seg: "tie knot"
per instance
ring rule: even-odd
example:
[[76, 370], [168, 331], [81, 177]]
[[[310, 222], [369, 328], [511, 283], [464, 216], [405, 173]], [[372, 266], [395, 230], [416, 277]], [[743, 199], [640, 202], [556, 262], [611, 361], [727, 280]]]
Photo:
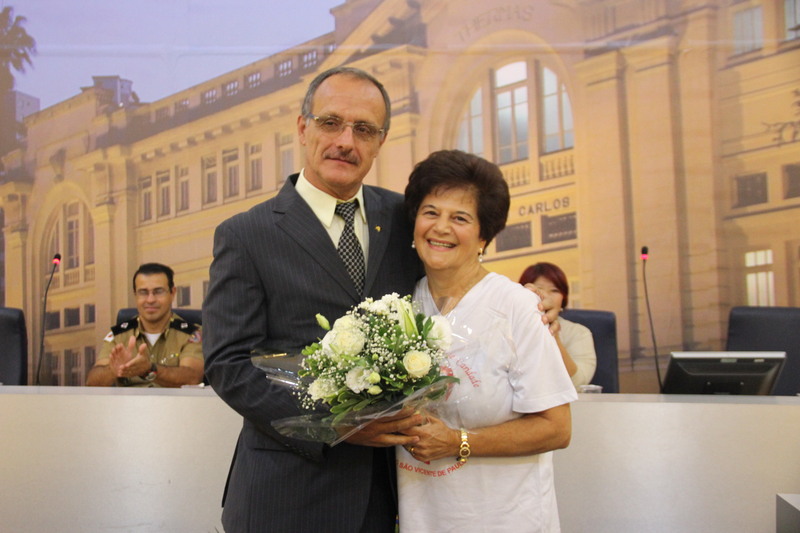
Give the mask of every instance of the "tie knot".
[[353, 201], [341, 203], [338, 203], [335, 208], [335, 213], [342, 217], [346, 223], [352, 223], [354, 219], [354, 214], [358, 204], [358, 200], [353, 200]]

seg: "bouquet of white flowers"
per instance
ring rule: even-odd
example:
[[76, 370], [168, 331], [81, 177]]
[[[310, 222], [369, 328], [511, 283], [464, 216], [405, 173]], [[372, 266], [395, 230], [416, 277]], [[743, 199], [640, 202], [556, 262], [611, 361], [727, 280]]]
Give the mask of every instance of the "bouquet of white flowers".
[[[303, 409], [318, 412], [272, 422], [273, 426], [286, 436], [337, 443], [378, 417], [398, 411], [402, 407], [432, 401], [444, 394], [448, 384], [458, 379], [441, 374], [440, 365], [451, 342], [451, 330], [448, 322], [441, 316], [428, 317], [413, 310], [410, 296], [401, 297], [394, 292], [377, 300], [369, 298], [354, 307], [331, 326], [325, 317], [317, 314], [317, 322], [328, 332], [321, 340], [304, 348], [296, 383], [293, 388]], [[320, 406], [326, 409], [324, 414], [319, 413]]]

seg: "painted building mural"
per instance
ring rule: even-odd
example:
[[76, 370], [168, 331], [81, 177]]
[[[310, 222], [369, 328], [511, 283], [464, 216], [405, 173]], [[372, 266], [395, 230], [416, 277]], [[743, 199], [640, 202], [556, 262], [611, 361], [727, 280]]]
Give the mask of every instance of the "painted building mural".
[[[436, 149], [458, 148], [479, 154], [501, 166], [513, 194], [508, 226], [490, 247], [485, 265], [516, 280], [525, 267], [542, 259], [559, 264], [570, 276], [572, 306], [616, 312], [622, 372], [654, 367], [639, 249], [651, 250], [646, 273], [659, 353], [677, 349], [719, 349], [724, 342], [728, 311], [732, 305], [800, 305], [800, 4], [795, 0], [588, 0], [509, 2], [491, 6], [481, 1], [348, 0], [333, 10], [337, 30], [154, 102], [139, 102], [134, 95], [135, 80], [99, 76], [78, 95], [26, 117], [24, 142], [3, 156], [0, 194], [5, 252], [5, 306], [24, 308], [29, 329], [31, 369], [38, 361], [38, 330], [46, 329], [42, 384], [81, 385], [118, 308], [134, 306], [129, 278], [141, 262], [166, 262], [176, 270], [177, 307], [200, 308], [208, 278], [213, 232], [218, 222], [274, 195], [287, 175], [300, 169], [302, 153], [294, 131], [307, 83], [321, 70], [344, 64], [367, 70], [384, 83], [393, 101], [392, 129], [366, 182], [402, 191], [412, 166]], [[41, 305], [54, 253], [64, 256], [54, 275], [46, 310]]]

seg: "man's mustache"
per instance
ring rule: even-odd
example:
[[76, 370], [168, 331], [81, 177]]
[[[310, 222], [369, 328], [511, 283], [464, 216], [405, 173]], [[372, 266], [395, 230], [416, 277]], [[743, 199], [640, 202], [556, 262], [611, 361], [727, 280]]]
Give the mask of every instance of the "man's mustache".
[[335, 159], [344, 161], [357, 166], [360, 162], [358, 157], [350, 151], [333, 150], [324, 154], [325, 159]]

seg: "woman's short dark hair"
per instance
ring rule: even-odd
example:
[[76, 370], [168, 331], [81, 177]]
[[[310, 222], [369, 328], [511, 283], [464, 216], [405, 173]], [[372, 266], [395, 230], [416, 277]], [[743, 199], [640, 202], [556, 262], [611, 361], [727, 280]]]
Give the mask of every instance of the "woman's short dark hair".
[[520, 278], [519, 283], [523, 285], [533, 282], [540, 277], [543, 277], [551, 282], [555, 287], [563, 296], [562, 308], [566, 308], [568, 303], [569, 287], [567, 277], [561, 268], [554, 264], [546, 262], [540, 262], [526, 268]]
[[174, 286], [174, 271], [169, 266], [158, 263], [146, 263], [140, 265], [133, 277], [133, 290], [136, 291], [136, 287], [135, 282], [136, 278], [139, 274], [146, 275], [162, 274], [166, 275], [170, 291]]
[[414, 222], [420, 206], [426, 196], [437, 191], [453, 189], [464, 189], [472, 191], [476, 200], [480, 230], [480, 238], [489, 243], [506, 225], [510, 203], [509, 189], [500, 169], [494, 164], [478, 156], [457, 150], [443, 150], [431, 153], [424, 161], [417, 164], [411, 173], [405, 192], [405, 205], [410, 221]]

